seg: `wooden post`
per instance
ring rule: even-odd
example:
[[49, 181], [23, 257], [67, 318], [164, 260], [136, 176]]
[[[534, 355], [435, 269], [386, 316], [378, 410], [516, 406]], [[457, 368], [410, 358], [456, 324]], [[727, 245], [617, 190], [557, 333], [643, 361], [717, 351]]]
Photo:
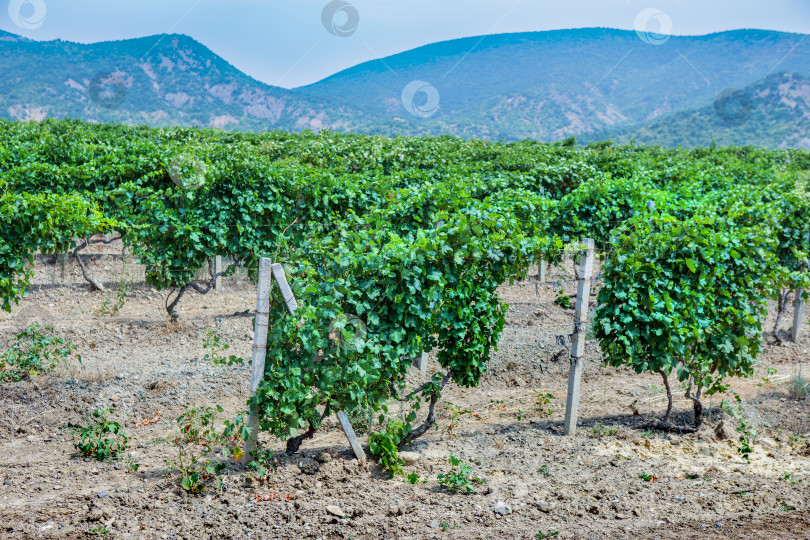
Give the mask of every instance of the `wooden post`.
[[586, 248], [581, 252], [581, 256], [574, 324], [574, 332], [571, 352], [569, 378], [564, 429], [564, 435], [575, 435], [580, 392], [581, 377], [583, 366], [583, 358], [585, 350], [585, 339], [587, 327], [594, 254], [594, 239], [583, 239]]
[[[282, 264], [277, 263], [272, 265], [272, 273], [278, 285], [290, 313], [293, 314], [298, 308], [297, 302], [287, 280]], [[344, 412], [340, 411], [337, 415], [339, 422], [350, 445], [356, 457], [361, 461], [366, 461], [366, 456], [358, 440], [347, 416]]]
[[794, 317], [792, 331], [792, 340], [794, 343], [798, 343], [801, 337], [801, 331], [804, 315], [804, 305], [805, 303], [802, 298], [803, 293], [803, 289], [798, 289], [795, 293], [796, 297], [794, 301]]
[[539, 261], [539, 266], [538, 279], [540, 283], [546, 283], [547, 265], [548, 263], [544, 260]]
[[[222, 256], [215, 256], [214, 271], [215, 275], [218, 275], [222, 270]], [[215, 280], [215, 292], [222, 292], [222, 280], [221, 276], [217, 276]]]
[[[425, 376], [427, 371], [427, 364], [429, 360], [428, 352], [423, 351], [418, 359], [416, 359], [416, 364], [421, 373], [422, 376]], [[432, 311], [436, 303], [432, 300], [429, 306]]]
[[[256, 315], [255, 316], [250, 388], [251, 399], [255, 394], [264, 376], [268, 328], [270, 295], [272, 283], [271, 260], [267, 258], [261, 258], [259, 262]], [[247, 425], [251, 434], [244, 444], [242, 460], [242, 464], [246, 465], [253, 461], [252, 454], [255, 450], [258, 433], [258, 410], [251, 405]]]

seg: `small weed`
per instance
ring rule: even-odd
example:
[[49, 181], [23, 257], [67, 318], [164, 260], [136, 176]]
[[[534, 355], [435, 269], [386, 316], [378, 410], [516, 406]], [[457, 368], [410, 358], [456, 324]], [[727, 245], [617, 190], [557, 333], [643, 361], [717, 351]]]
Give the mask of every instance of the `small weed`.
[[78, 425], [71, 428], [75, 435], [78, 435], [79, 439], [74, 441], [74, 447], [85, 457], [90, 457], [102, 461], [107, 461], [117, 457], [126, 450], [131, 439], [123, 431], [119, 423], [108, 420], [108, 416], [112, 413], [112, 409], [98, 409], [91, 414], [89, 426]]
[[216, 478], [217, 488], [221, 491], [223, 485], [222, 478], [218, 475], [225, 468], [225, 464], [213, 458], [214, 447], [218, 445], [227, 446], [228, 440], [223, 434], [217, 432], [215, 428], [216, 414], [223, 411], [222, 407], [218, 405], [214, 407], [195, 407], [189, 408], [176, 419], [179, 432], [174, 441], [178, 444], [178, 457], [176, 461], [171, 460], [167, 461], [167, 473], [178, 472], [180, 477], [180, 487], [192, 493], [199, 493], [205, 490], [207, 479]]
[[446, 408], [446, 415], [448, 416], [449, 422], [445, 428], [445, 434], [448, 439], [453, 439], [458, 436], [458, 432], [463, 422], [464, 417], [468, 415], [475, 417], [479, 416], [478, 414], [472, 411], [456, 405], [448, 401], [444, 401]]
[[120, 281], [114, 299], [109, 293], [105, 294], [105, 298], [98, 310], [101, 315], [106, 315], [110, 316], [119, 312], [125, 305], [132, 288], [131, 268], [127, 261], [129, 260], [126, 256], [122, 262], [122, 268]]
[[567, 295], [561, 286], [554, 300], [554, 303], [563, 308], [570, 309], [571, 307], [571, 298]]
[[785, 471], [784, 474], [784, 480], [788, 481], [791, 485], [795, 485], [801, 482], [795, 480], [790, 472]]
[[105, 535], [110, 534], [110, 531], [104, 527], [100, 526], [89, 530], [88, 533], [92, 535]]
[[536, 471], [542, 473], [545, 477], [550, 477], [552, 474], [549, 470], [547, 465], [543, 465]]
[[446, 531], [450, 529], [461, 529], [461, 526], [457, 524], [451, 524], [445, 521], [441, 521], [443, 522], [440, 522], [440, 527], [442, 531]]
[[618, 428], [614, 426], [606, 426], [600, 422], [597, 422], [594, 426], [591, 431], [591, 436], [595, 438], [601, 438], [607, 436], [611, 436], [615, 434], [618, 430]]
[[406, 476], [407, 483], [414, 484], [414, 485], [419, 483], [419, 477], [418, 473], [411, 473]]
[[760, 387], [768, 383], [773, 382], [773, 377], [778, 375], [778, 369], [771, 367], [766, 368], [766, 376], [762, 377], [760, 382], [758, 384]]
[[126, 467], [128, 473], [132, 473], [133, 474], [138, 472], [140, 466], [141, 465], [136, 462], [135, 462], [133, 458], [129, 457], [125, 462]]
[[518, 409], [518, 410], [515, 416], [518, 421], [520, 421], [526, 418], [526, 415], [522, 409]]
[[751, 445], [757, 431], [751, 427], [750, 421], [746, 419], [743, 413], [742, 401], [740, 397], [737, 393], [732, 391], [736, 404], [732, 406], [728, 400], [723, 400], [722, 405], [723, 410], [728, 414], [739, 421], [739, 426], [735, 429], [741, 434], [739, 438], [740, 444], [738, 451], [746, 461], [750, 463], [750, 454], [754, 451]]
[[552, 414], [552, 409], [549, 405], [554, 397], [552, 393], [533, 390], [536, 395], [535, 407], [536, 411], [540, 413], [544, 413], [549, 416]]
[[448, 461], [451, 466], [451, 470], [446, 473], [440, 473], [438, 476], [438, 483], [443, 486], [451, 493], [455, 493], [462, 491], [469, 493], [473, 492], [473, 483], [486, 483], [476, 476], [472, 475], [472, 468], [451, 454]]
[[544, 532], [540, 529], [536, 535], [537, 539], [541, 540], [553, 537], [559, 535], [559, 531], [552, 531]]
[[81, 363], [81, 355], [75, 354], [76, 348], [73, 344], [53, 334], [53, 329], [35, 323], [30, 325], [23, 331], [15, 335], [16, 342], [0, 354], [0, 382], [18, 381], [42, 373], [51, 373], [61, 366], [67, 367], [72, 355]]
[[659, 477], [656, 475], [651, 475], [643, 472], [639, 474], [639, 478], [646, 482], [653, 482], [657, 481]]
[[235, 355], [222, 355], [231, 347], [220, 335], [218, 329], [212, 328], [207, 328], [204, 330], [205, 338], [204, 336], [203, 348], [210, 351], [210, 353], [206, 353], [203, 359], [212, 361], [213, 365], [224, 365], [231, 366], [235, 364], [244, 364], [244, 359]]

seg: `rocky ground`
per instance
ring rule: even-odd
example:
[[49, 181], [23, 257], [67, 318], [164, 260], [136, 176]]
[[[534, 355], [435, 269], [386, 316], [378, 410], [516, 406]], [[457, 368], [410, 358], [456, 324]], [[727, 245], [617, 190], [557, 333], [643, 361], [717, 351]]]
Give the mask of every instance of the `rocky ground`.
[[[301, 453], [285, 456], [283, 442], [269, 438], [263, 442], [275, 453], [275, 469], [261, 482], [229, 459], [219, 490], [212, 480], [201, 494], [187, 494], [166, 464], [179, 458], [176, 417], [188, 406], [222, 406], [221, 420], [233, 418], [244, 406], [248, 393], [248, 366], [217, 366], [205, 358], [204, 331], [216, 328], [234, 355], [250, 357], [253, 320], [238, 313], [254, 308], [255, 288], [246, 278], [227, 278], [224, 292], [188, 296], [180, 303], [180, 324], [166, 322], [163, 295], [146, 287], [140, 267], [106, 256], [89, 263], [89, 270], [108, 285], [105, 292], [90, 292], [75, 267], [39, 261], [33, 287], [11, 314], [0, 314], [0, 337], [4, 342], [33, 321], [48, 325], [77, 346], [84, 362], [52, 375], [0, 386], [0, 536], [9, 538], [106, 536], [114, 538], [539, 538], [797, 538], [810, 538], [810, 401], [790, 397], [785, 386], [804, 361], [805, 376], [810, 376], [808, 336], [798, 344], [768, 345], [753, 379], [732, 381], [732, 388], [743, 397], [744, 414], [757, 430], [750, 464], [738, 454], [737, 421], [722, 413], [721, 396], [706, 400], [707, 420], [701, 433], [685, 435], [658, 433], [646, 427], [664, 411], [666, 400], [659, 377], [601, 366], [597, 343], [588, 341], [579, 427], [574, 437], [561, 436], [568, 374], [567, 361], [554, 363], [558, 336], [571, 333], [573, 311], [554, 305], [554, 287], [531, 279], [501, 288], [510, 309], [500, 347], [478, 389], [447, 388], [437, 427], [412, 446], [404, 472], [419, 474], [417, 485], [389, 476], [372, 460], [365, 464], [356, 461], [334, 419], [303, 445]], [[112, 407], [113, 417], [134, 440], [124, 458], [110, 462], [88, 461], [76, 453], [71, 426], [86, 422], [89, 411]], [[449, 454], [464, 460], [483, 481], [469, 494], [450, 494], [437, 483], [437, 474], [449, 471]], [[117, 301], [120, 282], [128, 283], [125, 305], [113, 315], [101, 314]], [[676, 421], [689, 422], [691, 407], [685, 399], [676, 399]], [[561, 280], [568, 293], [576, 292], [570, 274], [554, 268], [550, 280]], [[722, 420], [727, 438], [714, 431]], [[413, 384], [422, 380], [414, 369]]]

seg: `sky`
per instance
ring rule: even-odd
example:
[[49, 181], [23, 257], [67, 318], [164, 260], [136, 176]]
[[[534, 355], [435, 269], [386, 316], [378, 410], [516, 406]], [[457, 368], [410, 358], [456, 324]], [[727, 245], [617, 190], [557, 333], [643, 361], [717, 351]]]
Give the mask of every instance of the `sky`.
[[354, 65], [438, 41], [485, 34], [590, 27], [608, 27], [632, 30], [665, 31], [674, 35], [695, 35], [742, 28], [756, 28], [810, 34], [810, 0], [386, 0], [0, 0], [9, 9], [0, 9], [1, 29], [38, 40], [60, 39], [85, 43], [132, 38], [164, 33], [182, 33], [195, 38], [242, 71], [265, 83], [288, 88], [309, 84]]

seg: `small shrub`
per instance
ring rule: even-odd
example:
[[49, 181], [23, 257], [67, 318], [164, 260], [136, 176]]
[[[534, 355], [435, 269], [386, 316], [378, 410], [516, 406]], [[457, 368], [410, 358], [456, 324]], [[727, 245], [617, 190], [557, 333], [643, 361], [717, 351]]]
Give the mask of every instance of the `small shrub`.
[[107, 461], [116, 458], [128, 448], [131, 438], [124, 433], [119, 423], [108, 420], [108, 416], [112, 413], [112, 409], [98, 409], [92, 413], [90, 425], [84, 426], [79, 425], [72, 428], [78, 439], [74, 441], [74, 446], [81, 455], [103, 461]]
[[222, 490], [223, 482], [219, 475], [226, 465], [213, 457], [216, 446], [223, 446], [222, 453], [225, 454], [232, 450], [225, 435], [215, 430], [216, 415], [224, 410], [218, 405], [214, 407], [195, 407], [189, 408], [176, 419], [179, 432], [174, 441], [178, 444], [178, 460], [167, 460], [167, 472], [179, 472], [180, 482], [180, 487], [192, 493], [200, 493], [205, 490], [208, 480], [216, 478], [217, 489]]
[[451, 470], [446, 473], [440, 473], [438, 476], [438, 483], [443, 486], [451, 493], [455, 493], [462, 491], [469, 493], [473, 492], [473, 483], [484, 483], [484, 481], [476, 476], [472, 475], [472, 468], [451, 454], [448, 461], [451, 466]]
[[81, 363], [81, 355], [75, 354], [76, 348], [73, 344], [53, 334], [53, 330], [49, 327], [43, 327], [38, 324], [32, 324], [15, 336], [15, 343], [0, 354], [0, 382], [17, 381], [42, 373], [53, 373], [60, 365], [66, 367], [73, 355]]
[[791, 398], [796, 399], [805, 399], [810, 393], [810, 380], [802, 376], [801, 370], [797, 373], [793, 374], [786, 384], [786, 388]]
[[377, 457], [380, 465], [386, 469], [392, 478], [396, 475], [404, 473], [402, 468], [403, 462], [398, 455], [398, 446], [406, 433], [405, 426], [402, 421], [393, 419], [388, 421], [385, 430], [380, 431], [373, 433], [369, 436], [369, 447], [372, 454]]
[[536, 539], [537, 538], [541, 540], [553, 537], [559, 535], [559, 531], [552, 531], [544, 532], [540, 529], [536, 535]]

